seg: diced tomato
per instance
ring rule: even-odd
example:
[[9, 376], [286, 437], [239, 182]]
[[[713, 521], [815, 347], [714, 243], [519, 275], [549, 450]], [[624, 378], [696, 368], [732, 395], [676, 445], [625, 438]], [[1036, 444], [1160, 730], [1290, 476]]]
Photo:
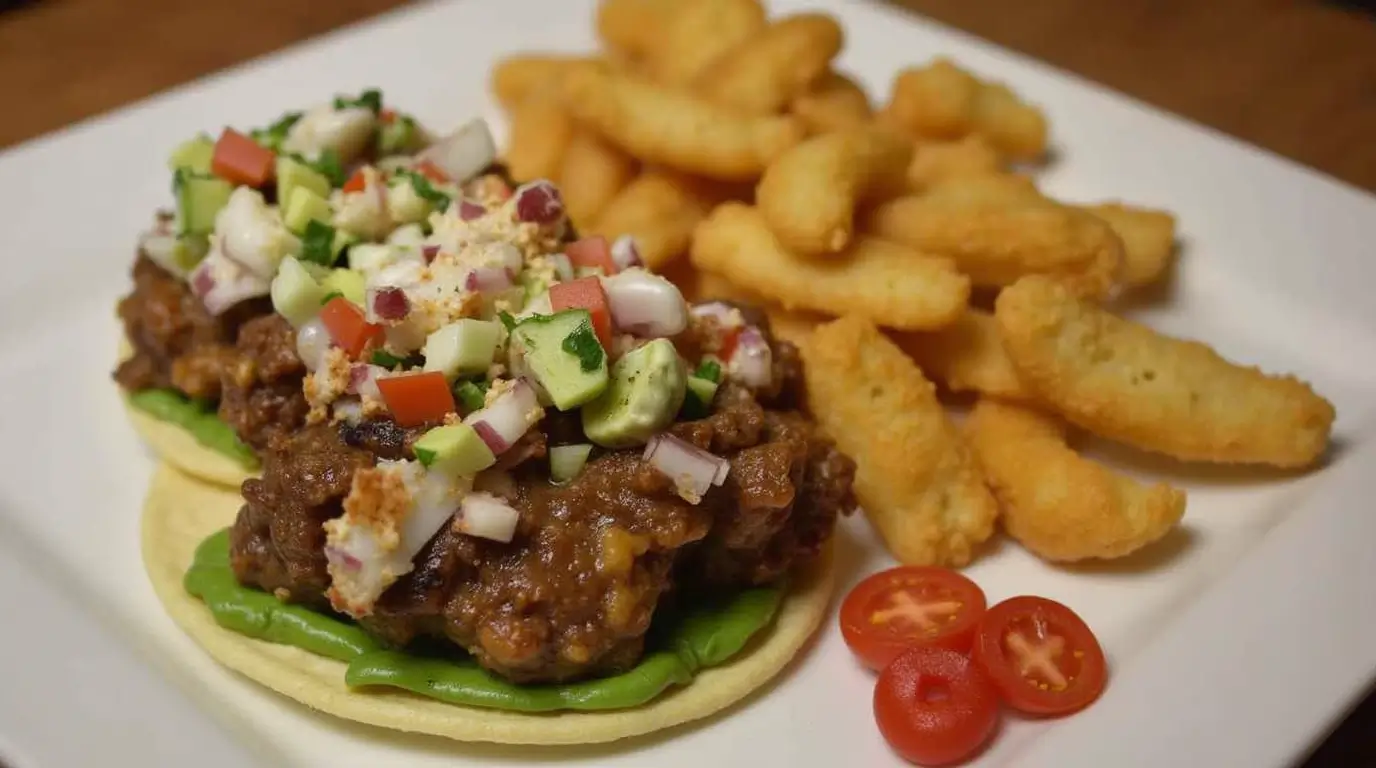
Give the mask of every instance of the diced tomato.
[[1009, 706], [1023, 712], [1039, 715], [1063, 715], [1085, 708], [1103, 692], [1107, 676], [1106, 660], [1096, 637], [1082, 619], [1066, 606], [1046, 598], [1023, 596], [1003, 601], [988, 610], [975, 633], [972, 657], [988, 674]]
[[445, 415], [456, 412], [454, 397], [443, 374], [439, 372], [421, 373], [377, 378], [377, 385], [384, 401], [397, 424], [404, 428], [441, 420]]
[[449, 176], [441, 169], [429, 160], [422, 160], [415, 166], [415, 170], [432, 181], [439, 183], [446, 183], [450, 181]]
[[320, 313], [320, 319], [328, 331], [335, 345], [343, 349], [349, 357], [357, 359], [363, 352], [370, 342], [381, 337], [384, 329], [379, 325], [368, 323], [362, 309], [343, 297], [335, 297], [323, 306]]
[[612, 324], [608, 301], [600, 280], [594, 275], [570, 281], [555, 284], [549, 288], [550, 307], [556, 312], [568, 309], [585, 309], [590, 313], [595, 333], [604, 350], [611, 350]]
[[885, 668], [878, 678], [873, 699], [874, 714], [879, 730], [892, 749], [908, 761], [925, 766], [948, 765], [969, 758], [991, 737], [998, 724], [999, 706], [997, 691], [983, 670], [966, 656], [948, 649], [919, 647], [906, 651]]
[[911, 647], [938, 647], [965, 653], [969, 651], [977, 624], [986, 611], [986, 596], [974, 582], [956, 572], [944, 568], [911, 566], [894, 568], [871, 575], [851, 590], [841, 606], [839, 621], [843, 637], [853, 653], [870, 669], [880, 670]]
[[393, 109], [385, 108], [380, 111], [378, 116], [381, 123], [386, 124], [391, 124], [396, 120], [397, 114]]
[[275, 159], [274, 153], [247, 136], [227, 127], [216, 142], [212, 156], [211, 170], [216, 175], [230, 182], [260, 188], [272, 178]]
[[717, 353], [717, 357], [724, 362], [729, 362], [737, 346], [743, 328], [738, 326], [730, 328], [724, 330], [718, 345]]
[[342, 191], [348, 193], [361, 192], [365, 190], [366, 186], [366, 178], [363, 168], [359, 168], [353, 173], [342, 187]]
[[606, 275], [612, 275], [618, 271], [615, 263], [611, 256], [610, 248], [605, 238], [601, 236], [590, 236], [581, 239], [567, 246], [565, 252], [574, 267], [601, 268]]

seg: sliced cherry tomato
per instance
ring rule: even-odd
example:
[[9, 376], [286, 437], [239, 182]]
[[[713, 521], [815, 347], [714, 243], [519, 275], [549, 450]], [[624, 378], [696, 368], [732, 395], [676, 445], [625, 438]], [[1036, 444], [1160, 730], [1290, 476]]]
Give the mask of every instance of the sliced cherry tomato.
[[415, 170], [427, 178], [437, 183], [446, 183], [450, 181], [450, 177], [441, 169], [429, 160], [423, 160], [415, 166]]
[[438, 371], [397, 376], [381, 377], [376, 380], [383, 399], [397, 424], [403, 427], [417, 426], [442, 419], [445, 415], [457, 412], [453, 395], [443, 374]]
[[989, 609], [976, 632], [971, 656], [988, 674], [1009, 706], [1026, 713], [1041, 715], [1063, 715], [1079, 710], [1093, 702], [1105, 688], [1107, 674], [1106, 661], [1096, 637], [1082, 619], [1066, 606], [1046, 598], [1023, 596], [1004, 601]]
[[335, 345], [343, 349], [346, 354], [355, 359], [360, 356], [369, 343], [383, 334], [383, 327], [368, 322], [362, 310], [344, 297], [335, 297], [323, 306], [320, 313], [320, 319], [328, 331]]
[[366, 188], [366, 177], [363, 171], [363, 168], [359, 168], [352, 174], [342, 187], [342, 191], [348, 193], [363, 192]]
[[230, 182], [255, 187], [263, 186], [272, 177], [275, 160], [275, 154], [248, 137], [232, 129], [226, 128], [216, 142], [212, 156], [211, 170], [216, 175]]
[[601, 236], [589, 236], [581, 239], [567, 246], [565, 252], [574, 267], [601, 268], [606, 275], [615, 274], [618, 270], [610, 252], [610, 248], [605, 238]]
[[389, 108], [384, 108], [379, 112], [378, 117], [381, 123], [388, 124], [395, 122], [397, 115], [396, 111]]
[[946, 765], [961, 761], [974, 754], [993, 734], [998, 724], [999, 706], [997, 690], [982, 669], [966, 656], [948, 649], [919, 647], [910, 649], [895, 659], [878, 677], [873, 700], [875, 717], [879, 730], [894, 751], [908, 761], [925, 766]]
[[964, 653], [968, 653], [976, 627], [986, 608], [986, 597], [975, 583], [958, 573], [944, 568], [904, 566], [873, 574], [854, 587], [844, 600], [840, 612], [840, 624], [843, 637], [854, 654], [870, 669], [880, 670], [909, 648], [920, 646], [945, 648]]
[[549, 290], [551, 308], [556, 312], [567, 309], [585, 309], [590, 313], [594, 330], [604, 350], [610, 350], [612, 325], [608, 301], [598, 276], [589, 276], [571, 281], [553, 284]]

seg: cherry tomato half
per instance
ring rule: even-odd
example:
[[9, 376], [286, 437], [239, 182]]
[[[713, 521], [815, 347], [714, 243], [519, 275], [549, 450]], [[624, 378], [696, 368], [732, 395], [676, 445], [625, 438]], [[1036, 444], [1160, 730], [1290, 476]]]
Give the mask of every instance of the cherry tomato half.
[[943, 568], [904, 566], [876, 573], [859, 583], [847, 596], [840, 610], [840, 625], [844, 639], [854, 654], [870, 669], [880, 670], [909, 648], [920, 646], [944, 648], [964, 653], [969, 651], [975, 629], [986, 608], [986, 596], [975, 583], [958, 573]]
[[1009, 706], [1023, 712], [1039, 715], [1062, 715], [1080, 710], [1094, 701], [1105, 688], [1107, 673], [1105, 657], [1095, 635], [1077, 614], [1062, 604], [1041, 597], [1021, 596], [998, 603], [986, 613], [975, 634], [972, 657], [988, 674]]
[[997, 690], [982, 669], [966, 656], [948, 649], [920, 647], [906, 651], [885, 668], [878, 678], [873, 701], [876, 722], [881, 733], [893, 750], [908, 761], [925, 766], [947, 765], [970, 757], [992, 736], [998, 723], [999, 707]]

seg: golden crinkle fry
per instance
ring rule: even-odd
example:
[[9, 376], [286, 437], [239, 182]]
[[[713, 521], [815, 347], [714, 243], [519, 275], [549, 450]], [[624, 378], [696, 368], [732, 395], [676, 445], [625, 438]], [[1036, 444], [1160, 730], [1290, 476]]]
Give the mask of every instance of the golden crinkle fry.
[[803, 123], [810, 134], [814, 134], [858, 128], [869, 124], [873, 116], [873, 108], [863, 87], [852, 78], [836, 71], [829, 71], [816, 80], [807, 90], [792, 100], [789, 111]]
[[505, 158], [510, 174], [519, 184], [537, 179], [554, 179], [558, 176], [565, 152], [575, 130], [573, 119], [554, 96], [537, 94], [517, 104], [510, 114], [510, 132]]
[[717, 59], [759, 34], [766, 24], [766, 10], [757, 0], [603, 0], [598, 9], [597, 22], [598, 32], [605, 45], [620, 58], [636, 62], [653, 79], [666, 85], [679, 86], [689, 84]]
[[1044, 156], [1047, 143], [1047, 127], [1044, 117], [1039, 110], [1022, 102], [1014, 93], [1003, 85], [983, 82], [945, 58], [938, 58], [925, 66], [904, 70], [894, 80], [890, 103], [886, 111], [887, 118], [920, 138], [948, 141], [960, 139], [972, 133], [979, 133], [1002, 155], [1013, 160], [1037, 160]]
[[1119, 317], [1076, 296], [1066, 286], [1046, 277], [1027, 277], [1000, 293], [996, 303], [996, 317], [1005, 346], [1022, 382], [1069, 421], [1096, 434], [1181, 460], [1300, 467], [1314, 463], [1326, 449], [1335, 413], [1333, 406], [1294, 376], [1268, 376], [1257, 369], [1231, 363], [1203, 343], [1173, 338]]
[[809, 407], [823, 430], [858, 464], [854, 489], [867, 517], [875, 525], [892, 554], [904, 564], [960, 566], [970, 562], [976, 546], [990, 537], [999, 511], [973, 453], [936, 398], [933, 385], [925, 379], [918, 367], [871, 323], [859, 317], [846, 317], [817, 327], [802, 347]]
[[852, 241], [854, 212], [859, 204], [898, 192], [904, 187], [906, 170], [913, 151], [912, 142], [884, 127], [871, 126], [822, 135], [807, 140], [784, 153], [767, 169], [756, 193], [756, 203], [772, 230], [784, 246], [801, 255], [810, 256], [838, 254]]
[[984, 311], [970, 307], [955, 323], [941, 330], [923, 333], [892, 333], [897, 344], [914, 359], [923, 371], [937, 380], [952, 392], [973, 392], [1008, 400], [1030, 403], [1034, 398], [1018, 378], [1016, 370], [1003, 348], [1001, 336], [994, 316]]
[[1162, 538], [1178, 524], [1185, 512], [1186, 494], [1163, 483], [1146, 486], [1083, 457], [1067, 446], [1064, 428], [1057, 418], [1013, 405], [984, 400], [978, 402], [965, 425], [965, 434], [1000, 505], [1004, 530], [1029, 550], [1046, 560], [1067, 562], [1094, 558], [1107, 559], [1125, 556]]
[[751, 115], [770, 115], [781, 111], [824, 73], [843, 45], [843, 30], [833, 17], [819, 13], [803, 13], [781, 19], [772, 23], [757, 35], [729, 50], [706, 68], [694, 81], [694, 89], [709, 101]]
[[650, 270], [659, 270], [687, 252], [693, 229], [711, 206], [711, 202], [684, 180], [672, 174], [660, 171], [648, 171], [632, 181], [607, 203], [594, 225], [587, 229], [588, 234], [600, 234], [610, 239], [627, 234], [635, 238], [640, 256]]
[[611, 200], [635, 178], [638, 171], [638, 163], [634, 158], [590, 131], [580, 130], [573, 134], [564, 151], [556, 178], [569, 217], [580, 231], [590, 228]]

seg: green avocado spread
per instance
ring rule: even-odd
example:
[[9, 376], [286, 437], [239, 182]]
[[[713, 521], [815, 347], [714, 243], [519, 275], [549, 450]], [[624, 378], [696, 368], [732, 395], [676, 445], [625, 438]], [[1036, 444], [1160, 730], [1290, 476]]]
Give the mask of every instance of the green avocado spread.
[[688, 684], [699, 669], [722, 664], [741, 651], [755, 634], [771, 623], [783, 598], [783, 588], [753, 588], [726, 597], [695, 600], [691, 607], [671, 615], [661, 611], [651, 629], [645, 656], [635, 668], [612, 677], [562, 684], [516, 685], [492, 675], [451, 645], [440, 652], [388, 650], [352, 622], [304, 607], [285, 603], [271, 595], [239, 584], [230, 567], [228, 529], [209, 536], [198, 547], [183, 584], [188, 592], [206, 603], [218, 625], [253, 638], [291, 646], [348, 663], [344, 681], [352, 688], [393, 687], [452, 704], [525, 712], [625, 709], [645, 704], [674, 685]]
[[245, 468], [250, 470], [258, 468], [258, 461], [251, 448], [242, 442], [231, 427], [221, 420], [211, 406], [201, 401], [190, 399], [176, 390], [154, 388], [127, 393], [128, 402], [137, 409], [157, 419], [171, 423], [186, 429], [201, 444], [232, 459]]

